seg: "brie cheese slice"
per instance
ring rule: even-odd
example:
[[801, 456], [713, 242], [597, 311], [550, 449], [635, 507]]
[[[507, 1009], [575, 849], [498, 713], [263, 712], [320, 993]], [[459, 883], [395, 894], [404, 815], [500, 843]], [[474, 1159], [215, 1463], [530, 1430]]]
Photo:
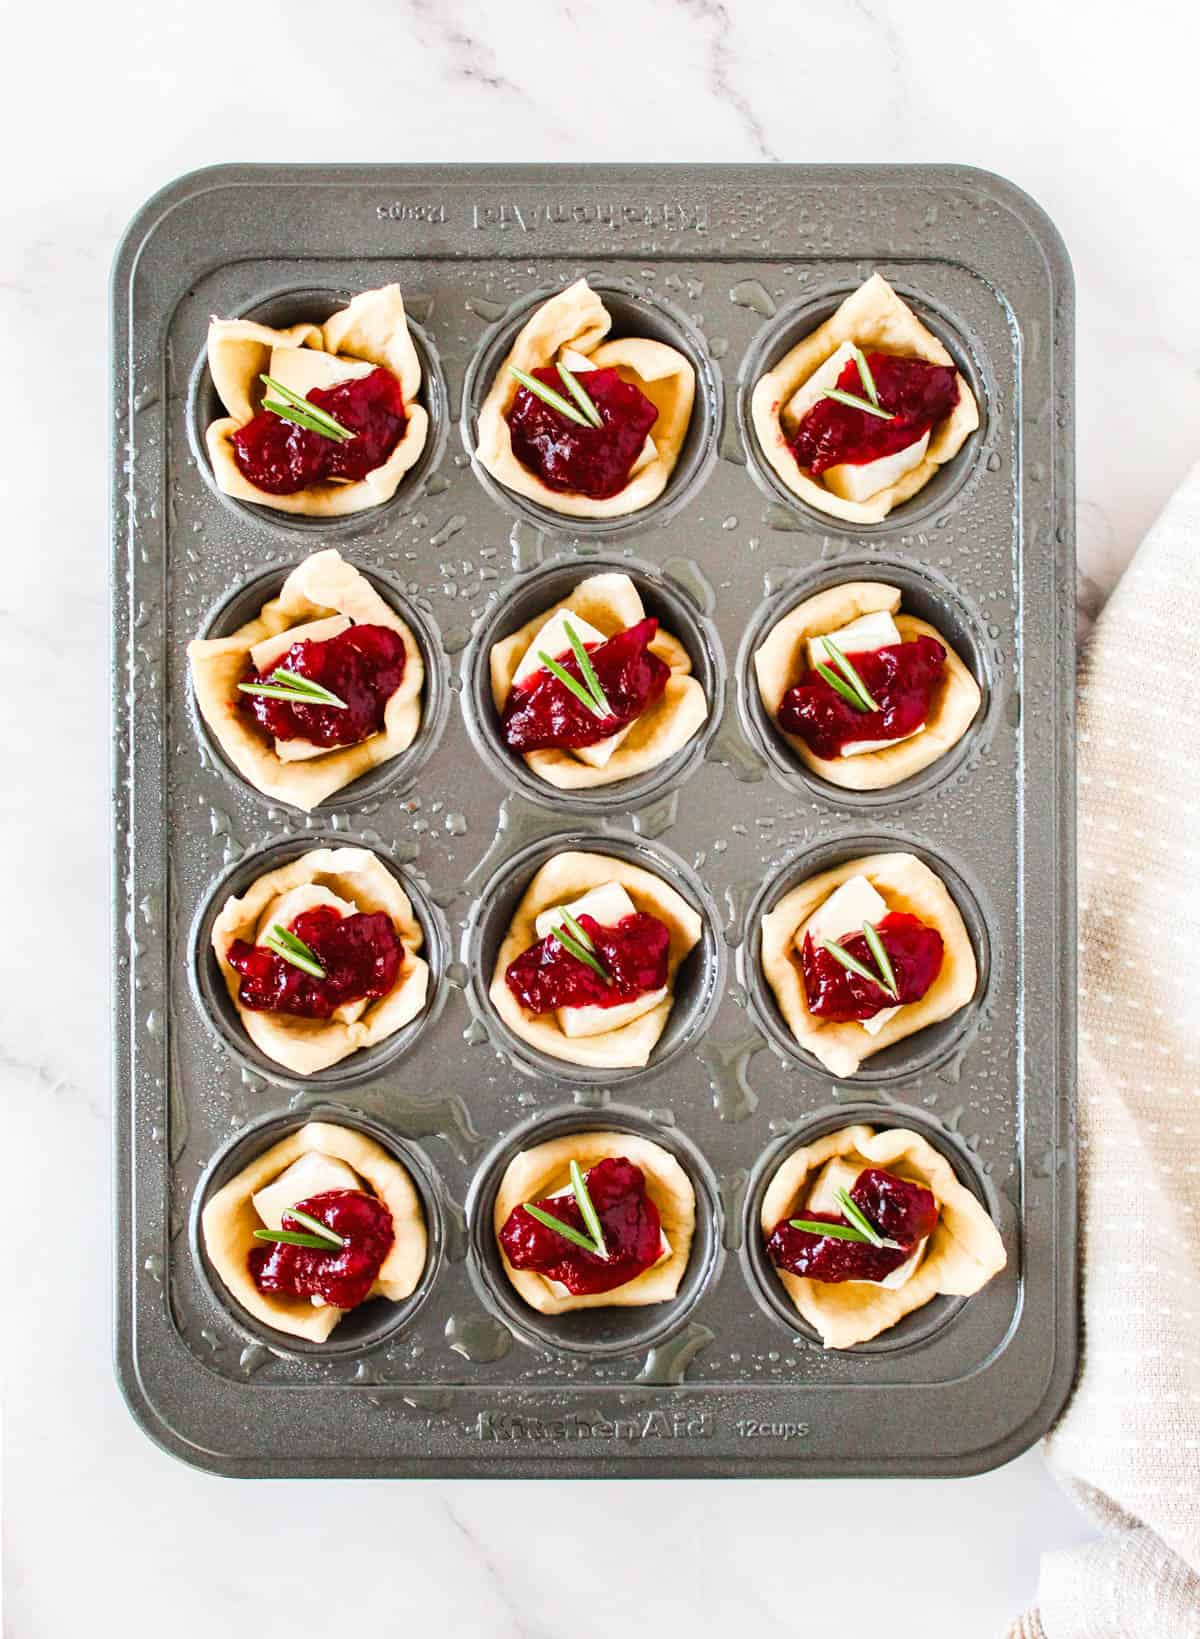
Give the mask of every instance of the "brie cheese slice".
[[822, 481], [831, 492], [845, 500], [862, 502], [895, 483], [924, 460], [930, 437], [928, 430], [916, 441], [891, 454], [863, 463], [839, 463], [826, 468], [821, 475]]
[[251, 660], [257, 671], [264, 676], [271, 671], [294, 644], [306, 641], [327, 641], [339, 635], [350, 627], [352, 623], [348, 616], [339, 614], [325, 617], [299, 625], [254, 644], [249, 651]]
[[[811, 935], [815, 945], [829, 939], [839, 943], [851, 934], [861, 932], [863, 923], [868, 921], [876, 926], [888, 913], [888, 903], [865, 877], [860, 875], [851, 878], [841, 885], [817, 909], [795, 935], [796, 949], [802, 952], [806, 935]], [[874, 1035], [901, 1009], [897, 1006], [883, 1009], [871, 1018], [857, 1021], [869, 1034]]]
[[[342, 382], [371, 375], [377, 366], [368, 362], [339, 357], [319, 350], [303, 347], [277, 346], [272, 349], [268, 374], [300, 397], [305, 397], [314, 388], [327, 389]], [[271, 397], [270, 388], [265, 388], [266, 397]]]
[[[805, 1204], [806, 1211], [836, 1214], [842, 1214], [842, 1208], [834, 1193], [839, 1187], [850, 1193], [863, 1168], [854, 1166], [842, 1157], [833, 1157], [819, 1174]], [[866, 1284], [898, 1289], [908, 1281], [921, 1260], [927, 1241], [923, 1237], [916, 1245], [910, 1257], [881, 1281], [847, 1282], [854, 1285]]]
[[315, 1195], [334, 1190], [362, 1191], [362, 1185], [357, 1175], [345, 1162], [316, 1151], [312, 1151], [303, 1155], [268, 1185], [253, 1195], [253, 1205], [265, 1228], [281, 1230], [283, 1214], [299, 1203]]

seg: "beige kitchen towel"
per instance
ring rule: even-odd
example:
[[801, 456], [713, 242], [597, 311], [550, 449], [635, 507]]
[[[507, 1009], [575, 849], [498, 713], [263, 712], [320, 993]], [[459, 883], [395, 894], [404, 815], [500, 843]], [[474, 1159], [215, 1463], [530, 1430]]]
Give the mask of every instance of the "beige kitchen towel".
[[1085, 1547], [1044, 1556], [1036, 1608], [1011, 1631], [1022, 1639], [1187, 1639], [1200, 1635], [1200, 472], [1197, 466], [1152, 530], [1098, 622], [1084, 656], [1079, 685], [1080, 951], [1080, 1063], [1079, 1116], [1083, 1322], [1081, 1371], [1072, 1398], [1046, 1445], [1047, 1458], [1063, 1485], [1104, 1533]]

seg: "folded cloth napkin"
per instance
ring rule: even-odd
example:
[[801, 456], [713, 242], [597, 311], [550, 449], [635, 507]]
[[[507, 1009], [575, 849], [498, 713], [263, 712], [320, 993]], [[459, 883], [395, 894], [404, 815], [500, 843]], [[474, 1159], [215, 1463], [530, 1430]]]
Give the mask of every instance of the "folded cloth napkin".
[[1079, 681], [1080, 947], [1080, 1063], [1079, 1118], [1084, 1349], [1076, 1390], [1046, 1444], [1047, 1459], [1062, 1483], [1104, 1533], [1088, 1546], [1044, 1556], [1036, 1607], [1010, 1630], [1015, 1639], [1183, 1639], [1200, 1635], [1200, 697], [1200, 472], [1197, 466], [1151, 531], [1098, 622], [1083, 660]]

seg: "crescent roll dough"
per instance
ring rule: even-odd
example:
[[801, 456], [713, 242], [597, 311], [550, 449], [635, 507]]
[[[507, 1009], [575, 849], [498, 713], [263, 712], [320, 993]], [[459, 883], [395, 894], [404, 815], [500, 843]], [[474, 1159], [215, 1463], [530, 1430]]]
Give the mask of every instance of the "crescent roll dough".
[[[289, 574], [277, 597], [264, 604], [257, 617], [226, 638], [193, 640], [187, 647], [194, 689], [200, 712], [231, 763], [261, 794], [308, 811], [370, 769], [406, 751], [420, 729], [424, 663], [412, 631], [379, 595], [368, 580], [331, 548], [310, 555]], [[402, 682], [385, 706], [383, 730], [359, 743], [298, 760], [285, 760], [239, 709], [237, 685], [244, 678], [253, 646], [292, 629], [339, 613], [355, 623], [386, 626], [401, 636], [406, 654]]]
[[[702, 686], [691, 674], [690, 656], [677, 639], [660, 628], [649, 648], [670, 666], [671, 674], [660, 697], [637, 719], [603, 768], [593, 766], [558, 748], [523, 753], [524, 761], [535, 774], [559, 789], [584, 789], [616, 783], [661, 764], [685, 746], [701, 728], [708, 717], [708, 703]], [[548, 620], [560, 610], [568, 610], [609, 638], [644, 619], [645, 611], [635, 583], [626, 574], [606, 573], [588, 577], [565, 599], [542, 612], [492, 648], [490, 656], [491, 691], [497, 713], [502, 713], [512, 688], [513, 679], [528, 650]]]
[[261, 1322], [277, 1330], [314, 1341], [325, 1341], [346, 1312], [331, 1305], [314, 1306], [311, 1301], [258, 1291], [247, 1265], [247, 1255], [255, 1246], [254, 1230], [262, 1226], [252, 1198], [305, 1154], [317, 1153], [346, 1163], [391, 1212], [395, 1238], [370, 1294], [398, 1302], [413, 1293], [426, 1266], [427, 1234], [418, 1193], [406, 1168], [376, 1141], [354, 1128], [311, 1121], [264, 1152], [212, 1196], [202, 1212], [201, 1227], [205, 1252], [224, 1285], [241, 1306]]
[[[553, 856], [534, 876], [520, 902], [497, 956], [489, 996], [498, 1014], [513, 1033], [542, 1053], [570, 1063], [605, 1068], [641, 1067], [646, 1064], [666, 1024], [674, 1000], [672, 989], [679, 966], [698, 942], [702, 931], [702, 919], [678, 892], [653, 873], [626, 860], [594, 852], [570, 851]], [[559, 1027], [555, 1013], [535, 1015], [520, 1005], [505, 981], [506, 968], [539, 939], [534, 924], [540, 912], [574, 901], [592, 889], [614, 881], [625, 889], [637, 910], [654, 915], [669, 928], [667, 995], [657, 1005], [619, 1028], [593, 1035], [569, 1037]]]
[[[419, 360], [410, 335], [400, 286], [394, 284], [361, 293], [323, 325], [301, 324], [280, 331], [249, 320], [211, 320], [208, 337], [208, 363], [213, 382], [227, 414], [207, 427], [206, 442], [216, 483], [225, 494], [283, 512], [318, 518], [350, 515], [388, 501], [424, 449], [430, 423], [426, 409], [415, 400], [422, 384]], [[269, 371], [272, 350], [277, 347], [306, 347], [354, 362], [388, 369], [400, 383], [407, 420], [401, 439], [386, 461], [358, 481], [315, 483], [293, 494], [275, 495], [260, 489], [245, 478], [235, 462], [230, 438], [260, 410], [264, 392], [259, 377]]]
[[864, 501], [844, 500], [800, 467], [789, 445], [798, 428], [787, 409], [799, 389], [845, 341], [861, 347], [949, 366], [955, 362], [943, 345], [878, 272], [844, 300], [830, 318], [794, 346], [754, 387], [751, 402], [751, 418], [762, 452], [784, 485], [808, 504], [825, 513], [852, 523], [876, 523], [925, 486], [943, 463], [952, 459], [979, 424], [979, 407], [967, 380], [958, 372], [959, 399], [950, 414], [932, 428], [927, 449], [920, 463]]
[[[773, 727], [813, 772], [842, 789], [875, 790], [898, 784], [942, 757], [962, 738], [978, 713], [983, 695], [973, 675], [937, 629], [912, 616], [899, 613], [903, 594], [898, 589], [877, 582], [847, 582], [822, 591], [798, 604], [771, 628], [753, 657], [760, 698]], [[922, 731], [887, 748], [854, 756], [825, 759], [815, 754], [802, 737], [784, 732], [776, 718], [785, 695], [809, 666], [807, 639], [838, 630], [861, 616], [878, 611], [892, 613], [902, 641], [909, 642], [922, 635], [936, 639], [945, 651], [945, 664]]]
[[515, 1207], [569, 1189], [569, 1162], [574, 1159], [585, 1173], [604, 1158], [623, 1157], [640, 1167], [645, 1176], [647, 1193], [657, 1209], [670, 1252], [667, 1257], [626, 1284], [611, 1291], [577, 1296], [565, 1293], [536, 1271], [514, 1269], [501, 1252], [506, 1275], [521, 1298], [537, 1311], [549, 1315], [596, 1307], [639, 1306], [667, 1301], [676, 1295], [687, 1267], [695, 1224], [695, 1194], [690, 1180], [678, 1161], [666, 1149], [638, 1135], [616, 1131], [587, 1131], [545, 1142], [518, 1154], [504, 1172], [494, 1207], [494, 1226], [497, 1237]]
[[[861, 857], [823, 872], [791, 890], [761, 921], [761, 966], [785, 1020], [799, 1045], [814, 1055], [836, 1079], [853, 1075], [866, 1058], [957, 1012], [973, 998], [979, 976], [972, 943], [957, 906], [943, 883], [925, 863], [908, 853], [890, 853]], [[863, 876], [888, 903], [888, 909], [914, 915], [940, 933], [944, 944], [942, 968], [921, 1000], [901, 1006], [874, 1036], [856, 1021], [836, 1022], [815, 1017], [808, 1008], [797, 938], [807, 921], [841, 884], [856, 876]]]
[[[695, 389], [695, 373], [690, 361], [676, 349], [649, 338], [624, 337], [604, 342], [612, 321], [599, 295], [582, 278], [542, 304], [520, 330], [507, 357], [499, 367], [479, 413], [475, 460], [504, 486], [550, 510], [569, 516], [600, 519], [618, 517], [640, 510], [661, 495], [676, 464], [689, 425]], [[551, 489], [513, 453], [506, 416], [520, 385], [509, 369], [514, 366], [528, 373], [556, 362], [564, 349], [586, 356], [595, 368], [616, 368], [621, 377], [637, 386], [655, 405], [659, 413], [650, 433], [655, 452], [617, 495], [601, 499]]]
[[831, 1158], [843, 1158], [862, 1169], [878, 1167], [932, 1190], [940, 1209], [939, 1220], [912, 1275], [897, 1289], [861, 1281], [828, 1283], [775, 1270], [799, 1314], [820, 1333], [826, 1348], [843, 1349], [875, 1337], [940, 1294], [968, 1296], [978, 1291], [1007, 1264], [1001, 1236], [980, 1202], [959, 1181], [947, 1160], [922, 1137], [909, 1129], [893, 1129], [878, 1133], [867, 1125], [856, 1125], [831, 1133], [790, 1154], [770, 1182], [761, 1208], [761, 1230], [767, 1238], [782, 1219], [801, 1214], [816, 1177]]
[[[212, 945], [230, 996], [250, 1040], [264, 1054], [298, 1076], [309, 1075], [333, 1065], [358, 1050], [384, 1041], [415, 1017], [425, 1005], [429, 976], [428, 964], [416, 954], [424, 939], [405, 890], [376, 856], [363, 848], [320, 848], [260, 876], [242, 896], [229, 898], [212, 927]], [[357, 1017], [316, 1019], [244, 1008], [238, 1000], [240, 977], [225, 955], [234, 939], [257, 943], [279, 916], [282, 903], [308, 884], [324, 889], [359, 913], [386, 912], [404, 946], [404, 960], [392, 991], [367, 1003]]]

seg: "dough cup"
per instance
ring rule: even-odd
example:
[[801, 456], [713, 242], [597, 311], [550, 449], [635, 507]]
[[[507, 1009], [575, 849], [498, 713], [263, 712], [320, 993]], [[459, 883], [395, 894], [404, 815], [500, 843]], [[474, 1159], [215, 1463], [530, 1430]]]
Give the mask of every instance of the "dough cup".
[[[818, 1060], [837, 1080], [853, 1076], [868, 1058], [965, 1008], [975, 997], [979, 976], [974, 946], [958, 905], [937, 873], [911, 853], [891, 852], [850, 858], [801, 882], [762, 915], [759, 937], [759, 960], [762, 976], [795, 1043]], [[856, 1021], [839, 1022], [823, 1020], [809, 1012], [796, 938], [797, 932], [842, 883], [857, 875], [864, 876], [887, 901], [889, 910], [911, 913], [940, 933], [944, 943], [942, 967], [930, 988], [919, 1001], [904, 1005], [872, 1036]]]
[[[198, 1191], [194, 1232], [202, 1267], [211, 1275], [214, 1297], [237, 1306], [248, 1322], [310, 1344], [325, 1344], [337, 1327], [344, 1350], [373, 1346], [409, 1318], [432, 1279], [440, 1242], [440, 1226], [425, 1176], [380, 1125], [347, 1112], [331, 1112], [337, 1120], [306, 1120], [298, 1114], [269, 1120], [259, 1129], [239, 1136], [214, 1162]], [[316, 1152], [344, 1161], [390, 1210], [396, 1235], [367, 1302], [348, 1312], [309, 1301], [259, 1292], [247, 1268], [247, 1255], [256, 1245], [254, 1230], [262, 1226], [252, 1198], [303, 1155]]]
[[788, 422], [787, 407], [799, 389], [844, 341], [854, 342], [865, 351], [876, 350], [954, 366], [951, 353], [878, 272], [842, 301], [832, 315], [793, 345], [755, 382], [749, 398], [748, 416], [761, 455], [785, 490], [824, 514], [854, 525], [880, 523], [899, 505], [915, 496], [959, 451], [980, 422], [977, 397], [962, 373], [958, 372], [959, 400], [950, 414], [933, 427], [923, 461], [892, 484], [861, 502], [842, 499], [800, 467], [789, 446], [797, 428]]
[[[422, 696], [427, 681], [424, 654], [411, 627], [380, 594], [370, 580], [330, 548], [309, 555], [288, 574], [277, 594], [263, 603], [256, 616], [226, 635], [196, 639], [187, 646], [194, 693], [200, 715], [224, 756], [238, 773], [263, 796], [308, 812], [370, 771], [397, 758], [413, 745], [422, 725]], [[338, 613], [356, 622], [387, 626], [402, 638], [406, 660], [403, 681], [385, 705], [383, 729], [360, 743], [299, 760], [280, 759], [272, 743], [246, 719], [239, 705], [238, 685], [244, 678], [252, 647], [270, 637]]]
[[[294, 857], [253, 879], [242, 894], [228, 896], [212, 923], [208, 939], [229, 999], [246, 1036], [260, 1053], [295, 1076], [305, 1078], [329, 1069], [356, 1052], [380, 1045], [397, 1034], [426, 1008], [430, 976], [429, 964], [418, 954], [425, 938], [406, 891], [379, 858], [363, 847], [322, 847]], [[225, 958], [229, 945], [237, 938], [253, 943], [272, 920], [273, 911], [284, 895], [309, 883], [328, 890], [361, 912], [386, 912], [404, 945], [404, 959], [397, 982], [388, 994], [370, 1002], [359, 1017], [351, 1021], [303, 1018], [243, 1008], [238, 1001], [240, 977]]]
[[[682, 1131], [632, 1107], [613, 1104], [593, 1111], [570, 1104], [530, 1119], [504, 1136], [479, 1168], [467, 1200], [471, 1276], [483, 1301], [520, 1339], [533, 1346], [604, 1358], [650, 1349], [679, 1329], [713, 1280], [724, 1256], [720, 1187], [703, 1156]], [[624, 1155], [642, 1168], [672, 1251], [668, 1259], [612, 1293], [573, 1298], [560, 1295], [539, 1274], [512, 1270], [499, 1247], [498, 1232], [515, 1206], [568, 1185], [568, 1163], [575, 1158], [585, 1171], [604, 1156]]]
[[[553, 1069], [553, 1060], [600, 1073], [644, 1068], [649, 1062], [674, 1010], [682, 1002], [686, 1018], [671, 1047], [672, 1052], [717, 1000], [718, 987], [713, 933], [701, 912], [657, 871], [672, 868], [664, 859], [662, 866], [652, 851], [605, 837], [603, 849], [566, 846], [573, 838], [542, 844], [531, 853], [544, 861], [527, 880], [520, 863], [517, 867], [524, 885], [491, 964], [491, 977], [487, 993], [493, 1012], [508, 1035], [535, 1052], [538, 1068]], [[590, 890], [612, 881], [624, 887], [637, 909], [658, 917], [670, 930], [666, 997], [654, 1007], [619, 1028], [595, 1035], [569, 1037], [560, 1029], [554, 1012], [535, 1016], [520, 1005], [504, 979], [509, 964], [539, 940], [534, 925], [540, 912], [578, 899]], [[480, 898], [486, 917], [504, 917], [513, 897], [494, 881]], [[489, 942], [485, 935], [474, 959], [485, 964]], [[702, 976], [695, 969], [703, 954], [711, 957]], [[676, 992], [685, 979], [689, 994], [685, 1001]]]
[[[510, 320], [493, 329], [468, 373], [464, 394], [464, 429], [475, 467], [498, 485], [500, 497], [516, 497], [528, 504], [527, 516], [547, 527], [559, 517], [602, 530], [640, 513], [645, 524], [648, 510], [690, 491], [715, 456], [715, 438], [720, 419], [721, 387], [705, 356], [703, 346], [682, 317], [654, 298], [580, 279], [564, 289], [536, 298], [522, 324]], [[506, 416], [520, 386], [509, 366], [530, 372], [556, 362], [564, 349], [586, 356], [598, 368], [614, 367], [655, 403], [659, 413], [650, 433], [655, 453], [617, 495], [601, 499], [550, 489], [514, 455]]]
[[[754, 680], [770, 730], [788, 745], [811, 772], [835, 786], [854, 792], [887, 789], [907, 780], [945, 755], [962, 739], [978, 715], [983, 698], [978, 682], [940, 630], [912, 614], [900, 613], [904, 593], [897, 587], [877, 581], [848, 581], [824, 589], [798, 603], [769, 628], [760, 646], [753, 653]], [[787, 692], [809, 668], [807, 639], [837, 630], [863, 615], [880, 611], [890, 612], [905, 643], [926, 635], [938, 641], [947, 654], [942, 678], [930, 702], [930, 710], [922, 732], [886, 748], [850, 757], [826, 759], [817, 756], [800, 736], [786, 733], [778, 723], [778, 711]]]
[[843, 1349], [870, 1341], [939, 1296], [970, 1297], [1005, 1267], [1007, 1257], [999, 1231], [978, 1199], [959, 1179], [947, 1159], [916, 1131], [900, 1128], [877, 1132], [869, 1125], [856, 1124], [823, 1135], [790, 1151], [770, 1176], [757, 1211], [757, 1222], [746, 1227], [762, 1245], [778, 1223], [788, 1216], [803, 1216], [808, 1189], [829, 1159], [840, 1156], [861, 1168], [878, 1167], [928, 1187], [938, 1200], [941, 1215], [916, 1268], [904, 1285], [894, 1289], [863, 1282], [825, 1283], [776, 1269], [762, 1251], [759, 1261], [782, 1286], [798, 1314], [819, 1333], [826, 1348]]
[[[579, 791], [609, 786], [644, 774], [676, 756], [701, 731], [710, 713], [704, 686], [692, 674], [691, 656], [679, 639], [660, 625], [650, 650], [672, 668], [661, 697], [639, 717], [603, 767], [591, 766], [567, 750], [545, 749], [522, 754], [522, 760], [535, 776], [561, 791]], [[635, 582], [627, 573], [606, 571], [581, 579], [568, 594], [548, 604], [513, 633], [493, 644], [488, 658], [491, 701], [498, 721], [510, 694], [517, 669], [548, 619], [561, 609], [573, 613], [609, 638], [643, 620], [646, 610]]]
[[[302, 518], [333, 520], [376, 507], [393, 498], [402, 479], [420, 459], [430, 434], [430, 415], [417, 398], [424, 382], [421, 361], [411, 335], [399, 285], [393, 284], [357, 295], [321, 325], [302, 321], [280, 329], [250, 318], [211, 320], [207, 348], [208, 371], [215, 391], [226, 413], [210, 422], [203, 435], [214, 481], [221, 492], [233, 499]], [[259, 377], [269, 371], [272, 348], [280, 346], [309, 348], [388, 369], [400, 382], [407, 418], [402, 438], [386, 461], [360, 480], [346, 483], [319, 482], [293, 494], [273, 495], [248, 482], [236, 464], [230, 438], [260, 410], [264, 393]]]

